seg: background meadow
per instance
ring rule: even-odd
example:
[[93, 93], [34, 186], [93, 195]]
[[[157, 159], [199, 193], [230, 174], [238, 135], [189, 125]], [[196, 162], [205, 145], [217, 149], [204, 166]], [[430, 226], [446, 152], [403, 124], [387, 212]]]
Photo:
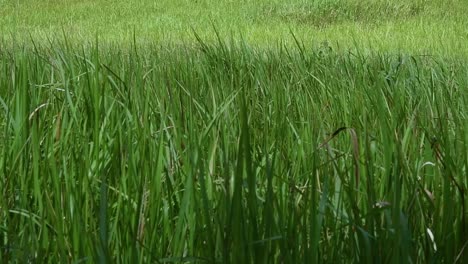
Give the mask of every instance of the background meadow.
[[157, 1], [143, 0], [139, 1], [107, 0], [67, 0], [63, 1], [51, 0], [36, 1], [26, 0], [0, 0], [0, 29], [3, 38], [21, 43], [30, 42], [31, 37], [47, 42], [51, 39], [63, 38], [64, 32], [68, 40], [76, 43], [93, 42], [97, 34], [102, 44], [110, 42], [122, 47], [133, 43], [136, 35], [136, 41], [143, 44], [187, 45], [196, 41], [192, 33], [194, 29], [204, 40], [217, 41], [212, 29], [214, 24], [224, 40], [234, 34], [237, 38], [243, 37], [247, 42], [266, 48], [273, 46], [278, 42], [283, 42], [290, 46], [296, 45], [291, 36], [291, 30], [307, 46], [319, 46], [325, 41], [337, 49], [357, 48], [384, 51], [394, 51], [421, 55], [468, 56], [468, 26], [468, 6], [465, 0], [363, 0], [291, 0], [286, 2], [278, 0], [163, 0]]

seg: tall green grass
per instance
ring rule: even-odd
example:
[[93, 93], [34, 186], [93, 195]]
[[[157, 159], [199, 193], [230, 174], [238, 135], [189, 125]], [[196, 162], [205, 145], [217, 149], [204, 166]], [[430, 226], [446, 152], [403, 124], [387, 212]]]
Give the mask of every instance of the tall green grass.
[[87, 50], [69, 44], [0, 50], [0, 173], [0, 259], [5, 262], [136, 263], [315, 263], [463, 263], [467, 258], [467, 196], [468, 132], [467, 127], [468, 67], [465, 61], [399, 54], [336, 52], [325, 47], [319, 50], [309, 50], [298, 42], [297, 48], [256, 49], [240, 42], [208, 44], [200, 40], [195, 47], [124, 49], [94, 46]]

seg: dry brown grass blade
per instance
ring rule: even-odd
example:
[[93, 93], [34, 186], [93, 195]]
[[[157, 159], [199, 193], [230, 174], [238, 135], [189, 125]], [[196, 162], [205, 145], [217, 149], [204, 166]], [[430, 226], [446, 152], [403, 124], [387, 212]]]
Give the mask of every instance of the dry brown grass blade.
[[61, 112], [59, 112], [56, 119], [56, 123], [55, 136], [55, 142], [58, 142], [60, 140], [61, 136]]
[[39, 110], [43, 108], [48, 106], [50, 104], [48, 103], [44, 103], [38, 106], [33, 110], [29, 116], [28, 120], [30, 121], [34, 118], [37, 113], [38, 115]]
[[146, 182], [145, 182], [141, 199], [141, 205], [138, 223], [137, 241], [142, 242], [144, 238], [145, 231], [146, 211], [148, 205], [149, 191], [147, 188], [147, 186]]

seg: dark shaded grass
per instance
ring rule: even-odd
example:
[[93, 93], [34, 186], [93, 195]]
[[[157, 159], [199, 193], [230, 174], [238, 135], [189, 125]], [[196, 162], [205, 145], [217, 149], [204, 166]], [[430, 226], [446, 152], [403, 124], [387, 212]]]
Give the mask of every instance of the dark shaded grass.
[[294, 263], [319, 261], [333, 263], [349, 262], [388, 263], [462, 262], [466, 257], [466, 178], [468, 133], [466, 129], [468, 73], [466, 62], [405, 55], [340, 53], [308, 50], [299, 44], [297, 49], [258, 50], [241, 43], [212, 45], [200, 41], [196, 48], [127, 50], [108, 48], [79, 49], [64, 42], [59, 46], [2, 50], [0, 56], [1, 150], [0, 169], [2, 176], [0, 207], [1, 259], [5, 261], [74, 262], [151, 262]]

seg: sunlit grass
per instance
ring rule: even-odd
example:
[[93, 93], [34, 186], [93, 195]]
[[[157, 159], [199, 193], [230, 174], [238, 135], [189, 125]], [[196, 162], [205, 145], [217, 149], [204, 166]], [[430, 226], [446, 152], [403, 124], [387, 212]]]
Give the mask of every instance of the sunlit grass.
[[0, 30], [3, 38], [21, 43], [33, 39], [51, 39], [62, 38], [64, 31], [70, 41], [78, 43], [87, 42], [99, 35], [102, 44], [106, 42], [130, 46], [134, 41], [134, 35], [140, 44], [154, 45], [155, 44], [176, 45], [196, 42], [191, 33], [193, 28], [207, 41], [216, 41], [216, 37], [212, 30], [214, 24], [222, 36], [242, 35], [246, 42], [269, 48], [282, 41], [290, 47], [295, 46], [289, 35], [291, 31], [308, 46], [316, 46], [325, 41], [335, 48], [355, 48], [395, 52], [409, 52], [413, 54], [427, 54], [449, 56], [468, 56], [468, 21], [467, 17], [468, 7], [465, 0], [364, 0], [319, 0], [315, 1], [295, 0], [291, 1], [267, 0], [246, 1], [242, 0], [207, 0], [191, 1], [187, 0], [133, 1], [111, 1], [101, 0], [95, 1], [57, 0], [37, 1], [0, 1]]
[[257, 49], [239, 41], [210, 44], [201, 40], [187, 47], [106, 48], [95, 45], [87, 48], [71, 43], [36, 44], [37, 48], [2, 48], [0, 55], [0, 170], [2, 175], [0, 187], [0, 258], [8, 262], [148, 262], [297, 263], [318, 261], [330, 263], [395, 263], [462, 262], [466, 257], [466, 201], [468, 152], [467, 105], [468, 69], [466, 61], [405, 54], [337, 52], [325, 46], [316, 50], [299, 42], [295, 48], [281, 46], [271, 49]]

